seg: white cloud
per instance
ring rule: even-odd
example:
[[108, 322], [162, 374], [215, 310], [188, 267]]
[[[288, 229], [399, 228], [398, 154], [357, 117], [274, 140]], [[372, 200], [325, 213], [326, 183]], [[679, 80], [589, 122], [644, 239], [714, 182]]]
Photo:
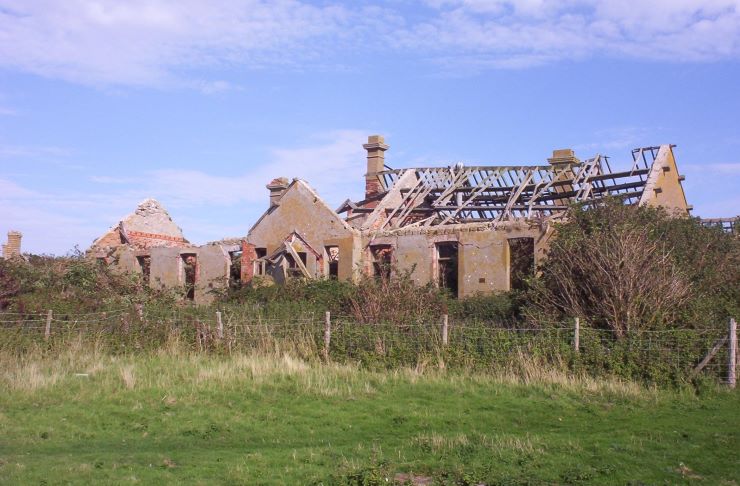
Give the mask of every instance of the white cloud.
[[70, 0], [63, 2], [50, 0], [31, 2], [20, 0], [0, 0], [0, 65], [38, 74], [88, 84], [157, 85], [177, 78], [176, 73], [198, 67], [241, 63], [253, 67], [278, 64], [290, 64], [321, 51], [322, 40], [338, 31], [350, 15], [350, 11], [340, 6], [318, 7], [296, 0], [225, 0], [210, 2], [195, 0], [137, 0], [122, 2], [115, 0]]
[[[258, 203], [267, 201], [266, 183], [277, 177], [300, 178], [310, 183], [328, 203], [335, 204], [352, 195], [356, 197], [363, 188], [363, 175], [365, 171], [365, 153], [362, 147], [368, 132], [357, 130], [342, 130], [316, 136], [313, 144], [296, 148], [276, 148], [271, 151], [271, 159], [247, 173], [241, 174], [210, 174], [203, 171], [171, 169], [154, 171], [144, 181], [150, 192], [154, 191], [182, 206], [189, 206], [205, 204], [222, 205], [241, 203]], [[197, 198], [192, 196], [197, 187]]]
[[70, 150], [62, 147], [50, 146], [30, 146], [8, 145], [0, 145], [0, 158], [23, 157], [28, 157], [32, 158], [41, 157], [64, 157], [70, 155]]
[[[661, 129], [658, 127], [651, 127], [650, 129], [643, 127], [614, 127], [616, 128], [601, 129], [594, 132], [593, 137], [595, 141], [587, 143], [582, 143], [574, 145], [572, 149], [590, 156], [597, 152], [603, 155], [616, 155], [619, 159], [622, 156], [628, 156], [627, 152], [632, 149], [652, 145], [658, 145], [666, 141], [650, 139], [646, 137], [654, 137], [656, 131]], [[618, 151], [621, 153], [608, 153], [611, 151]]]
[[244, 68], [319, 69], [341, 69], [366, 62], [368, 53], [401, 54], [406, 59], [431, 60], [454, 73], [492, 69], [529, 67], [565, 60], [578, 60], [602, 56], [682, 62], [736, 59], [740, 56], [740, 2], [736, 0], [517, 0], [428, 0], [424, 2], [385, 2], [382, 7], [326, 1], [316, 5], [305, 0], [130, 0], [81, 0], [53, 1], [0, 0], [0, 66], [74, 82], [99, 86], [176, 85], [198, 89], [208, 94], [237, 88], [223, 79], [225, 71]]
[[407, 48], [427, 49], [441, 53], [455, 52], [463, 66], [482, 68], [523, 67], [561, 60], [576, 60], [599, 55], [653, 60], [684, 61], [708, 61], [731, 58], [736, 59], [740, 53], [740, 2], [736, 0], [622, 0], [616, 1], [582, 0], [550, 1], [540, 0], [429, 0], [428, 4], [439, 12], [437, 16], [409, 27], [398, 39]]
[[718, 175], [723, 175], [740, 176], [740, 163], [708, 163], [706, 164], [685, 164], [684, 166], [686, 171], [698, 174], [706, 174], [708, 173]]

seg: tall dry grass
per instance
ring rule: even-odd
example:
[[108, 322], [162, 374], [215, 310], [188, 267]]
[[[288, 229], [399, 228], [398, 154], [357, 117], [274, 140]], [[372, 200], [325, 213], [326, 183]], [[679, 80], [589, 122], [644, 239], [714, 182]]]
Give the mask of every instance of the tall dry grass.
[[32, 394], [77, 387], [85, 383], [94, 383], [94, 389], [101, 393], [124, 393], [134, 390], [159, 390], [165, 397], [173, 390], [210, 388], [259, 387], [289, 381], [299, 393], [326, 396], [352, 397], [358, 395], [372, 395], [379, 387], [388, 386], [444, 383], [462, 391], [489, 385], [495, 394], [496, 387], [522, 385], [590, 394], [637, 398], [655, 398], [660, 391], [633, 382], [616, 379], [598, 379], [567, 372], [565, 367], [547, 365], [520, 352], [507, 366], [485, 373], [478, 370], [446, 369], [442, 362], [426, 361], [415, 366], [382, 371], [372, 371], [352, 363], [326, 363], [301, 356], [294, 343], [283, 346], [276, 340], [263, 348], [228, 354], [204, 353], [196, 351], [175, 336], [156, 351], [128, 355], [112, 354], [100, 342], [79, 337], [63, 348], [48, 349], [39, 345], [21, 355], [0, 349], [0, 393]]

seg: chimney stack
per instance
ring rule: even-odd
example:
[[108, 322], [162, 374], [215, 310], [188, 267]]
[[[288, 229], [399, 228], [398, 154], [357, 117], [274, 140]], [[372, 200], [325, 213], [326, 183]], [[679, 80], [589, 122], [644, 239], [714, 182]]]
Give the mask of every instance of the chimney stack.
[[289, 180], [285, 177], [281, 177], [272, 180], [266, 187], [270, 193], [269, 199], [270, 203], [270, 207], [276, 206], [283, 195], [285, 191], [289, 185]]
[[3, 257], [7, 259], [21, 256], [21, 244], [22, 232], [10, 230], [7, 235], [7, 244], [2, 245], [3, 253]]
[[582, 162], [576, 157], [573, 149], [559, 149], [557, 150], [553, 150], [553, 154], [552, 157], [547, 159], [550, 164], [557, 167], [564, 165], [576, 165]]
[[378, 194], [383, 190], [379, 179], [377, 175], [380, 172], [385, 170], [384, 153], [390, 147], [384, 143], [384, 137], [380, 135], [372, 135], [368, 137], [368, 143], [362, 146], [367, 152], [367, 172], [365, 176], [366, 184], [365, 197], [368, 198]]

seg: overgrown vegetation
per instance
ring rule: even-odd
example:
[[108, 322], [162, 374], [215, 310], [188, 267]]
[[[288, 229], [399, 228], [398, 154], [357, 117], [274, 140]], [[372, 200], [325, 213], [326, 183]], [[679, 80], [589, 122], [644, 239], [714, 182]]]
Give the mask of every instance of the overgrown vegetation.
[[44, 312], [50, 310], [62, 314], [67, 313], [76, 314], [116, 309], [138, 303], [175, 305], [178, 300], [176, 290], [168, 291], [153, 290], [143, 285], [139, 276], [116, 273], [109, 267], [87, 258], [78, 251], [71, 255], [63, 257], [28, 255], [28, 261], [18, 260], [0, 260], [0, 311], [28, 314]]
[[[391, 278], [366, 277], [356, 284], [334, 280], [290, 280], [282, 287], [257, 281], [254, 285], [226, 291], [212, 307], [194, 308], [182, 299], [184, 288], [164, 292], [149, 289], [135, 276], [116, 274], [107, 267], [77, 255], [63, 258], [33, 257], [27, 262], [0, 261], [0, 307], [4, 309], [8, 324], [1, 347], [21, 352], [41, 342], [46, 309], [54, 310], [53, 336], [63, 340], [82, 332], [104, 337], [109, 351], [128, 354], [158, 347], [174, 335], [188, 341], [194, 350], [222, 353], [247, 352], [266, 343], [300, 342], [292, 348], [304, 359], [318, 359], [323, 353], [323, 322], [325, 310], [332, 312], [333, 328], [329, 356], [333, 361], [359, 363], [371, 369], [390, 369], [406, 366], [428, 366], [494, 372], [520, 354], [532, 357], [544, 367], [596, 376], [617, 376], [650, 383], [681, 385], [697, 379], [691, 371], [720, 337], [725, 335], [727, 318], [740, 315], [740, 241], [717, 230], [705, 228], [692, 219], [671, 218], [660, 209], [625, 206], [609, 199], [596, 208], [574, 207], [566, 223], [560, 224], [537, 274], [519, 291], [455, 299], [431, 285], [417, 286], [411, 273], [394, 272]], [[723, 379], [726, 350], [722, 347], [712, 363], [714, 379]], [[573, 350], [573, 317], [581, 317], [580, 350]], [[448, 345], [442, 344], [441, 315], [449, 315]], [[223, 337], [217, 339], [215, 311], [220, 310], [224, 323]]]
[[539, 267], [539, 277], [531, 281], [532, 286], [528, 295], [527, 314], [534, 322], [546, 317], [581, 317], [590, 325], [610, 330], [619, 338], [633, 330], [712, 328], [725, 325], [729, 317], [740, 315], [740, 240], [715, 228], [705, 228], [696, 219], [672, 218], [661, 208], [627, 206], [616, 200], [608, 199], [596, 207], [575, 207], [570, 212], [567, 222], [558, 225], [546, 258]]
[[[718, 387], [728, 358], [724, 347], [705, 374], [691, 375], [691, 370], [725, 331], [726, 318], [740, 312], [740, 264], [738, 240], [687, 219], [672, 219], [658, 209], [626, 207], [610, 201], [594, 209], [574, 208], [568, 222], [561, 224], [538, 274], [515, 292], [456, 300], [432, 286], [415, 286], [412, 274], [396, 273], [389, 279], [366, 278], [356, 285], [334, 280], [291, 281], [285, 286], [256, 285], [226, 292], [214, 306], [195, 308], [182, 299], [185, 288], [162, 292], [147, 288], [137, 277], [118, 274], [78, 254], [62, 258], [31, 256], [28, 261], [0, 261], [0, 483], [188, 483], [359, 485], [398, 484], [670, 484], [697, 481], [720, 485], [735, 482], [740, 431], [735, 417], [740, 395]], [[328, 357], [324, 355], [324, 311], [332, 312], [332, 331]], [[579, 350], [574, 349], [572, 317], [583, 318]], [[449, 314], [448, 344], [442, 342], [440, 315]], [[48, 341], [44, 339], [46, 310], [55, 311]], [[216, 309], [223, 326], [217, 329]]]

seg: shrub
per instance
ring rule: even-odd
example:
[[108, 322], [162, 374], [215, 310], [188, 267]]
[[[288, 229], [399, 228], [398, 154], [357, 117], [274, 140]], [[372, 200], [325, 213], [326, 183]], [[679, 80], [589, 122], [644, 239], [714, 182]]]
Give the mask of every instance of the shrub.
[[135, 303], [160, 302], [172, 305], [175, 301], [172, 292], [149, 289], [142, 284], [138, 276], [117, 273], [78, 252], [68, 256], [58, 257], [31, 255], [26, 260], [0, 260], [0, 308], [21, 313], [38, 313], [51, 309], [58, 313], [82, 313], [100, 311]]
[[697, 220], [686, 218], [672, 218], [663, 209], [623, 205], [619, 200], [608, 199], [595, 207], [574, 206], [569, 212], [567, 222], [558, 225], [545, 259], [539, 267], [539, 277], [534, 279], [529, 294], [528, 316], [569, 317], [580, 316], [600, 327], [612, 330], [619, 337], [631, 330], [717, 326], [729, 316], [737, 313], [740, 300], [740, 241], [716, 229], [703, 227]]
[[503, 322], [514, 323], [519, 317], [520, 309], [523, 302], [523, 294], [518, 292], [502, 292], [491, 294], [478, 294], [457, 300], [453, 299], [449, 301], [449, 313], [452, 318], [478, 321], [497, 322]]
[[425, 319], [433, 319], [438, 320], [441, 314], [447, 312], [445, 294], [431, 283], [423, 286], [418, 286], [411, 277], [411, 273], [396, 271], [389, 277], [376, 277], [364, 276], [354, 288], [349, 297], [348, 313], [359, 322], [366, 323], [379, 323], [384, 322], [398, 325], [418, 322]]

